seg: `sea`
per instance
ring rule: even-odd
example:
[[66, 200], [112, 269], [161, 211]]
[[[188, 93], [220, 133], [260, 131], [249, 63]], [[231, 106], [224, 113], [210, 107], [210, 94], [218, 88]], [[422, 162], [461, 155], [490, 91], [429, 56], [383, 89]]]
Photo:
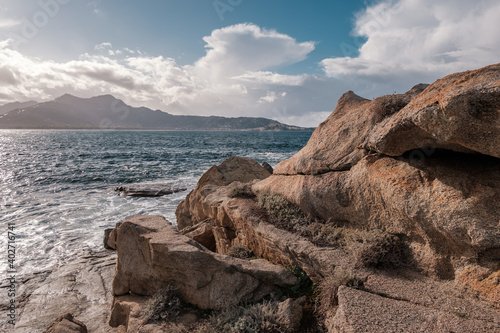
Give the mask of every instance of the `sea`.
[[[66, 263], [87, 250], [99, 250], [103, 248], [103, 236], [105, 228], [111, 228], [129, 216], [144, 214], [160, 214], [176, 225], [175, 208], [195, 186], [200, 176], [211, 167], [232, 156], [249, 157], [261, 162], [267, 162], [273, 166], [290, 157], [302, 148], [311, 136], [311, 132], [216, 131], [127, 131], [93, 130], [0, 130], [0, 247], [0, 257], [2, 276], [6, 276], [9, 267], [15, 269], [18, 275], [40, 272]], [[188, 188], [187, 191], [161, 197], [125, 197], [117, 195], [114, 188], [120, 185], [162, 183]]]

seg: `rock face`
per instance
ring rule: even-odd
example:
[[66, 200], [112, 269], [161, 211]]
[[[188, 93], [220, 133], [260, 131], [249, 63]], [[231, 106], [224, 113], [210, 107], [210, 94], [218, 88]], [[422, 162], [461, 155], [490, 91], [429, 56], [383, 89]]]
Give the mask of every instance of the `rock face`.
[[500, 101], [500, 63], [474, 71], [454, 74], [437, 81], [422, 94], [413, 98], [409, 104], [399, 112], [381, 122], [375, 129], [371, 131], [366, 143], [366, 148], [391, 156], [398, 156], [407, 151], [429, 147], [447, 149], [462, 152], [473, 152], [496, 157], [500, 157]]
[[253, 301], [260, 300], [276, 288], [294, 285], [296, 277], [283, 267], [271, 264], [264, 260], [247, 261], [213, 253], [188, 237], [181, 235], [170, 223], [160, 216], [135, 216], [127, 219], [121, 223], [116, 232], [118, 257], [115, 276], [113, 283], [113, 294], [117, 296], [126, 295], [130, 293], [151, 296], [161, 289], [169, 285], [177, 287], [184, 300], [201, 308], [218, 309], [245, 301]]
[[196, 187], [177, 208], [176, 213], [178, 227], [180, 231], [186, 227], [194, 225], [208, 218], [209, 212], [200, 211], [199, 200], [215, 189], [219, 186], [225, 186], [237, 181], [245, 183], [258, 179], [265, 179], [272, 174], [254, 160], [248, 158], [232, 157], [226, 160], [218, 166], [214, 166], [207, 171], [199, 180]]
[[67, 313], [53, 321], [45, 333], [88, 333], [87, 328], [85, 324], [75, 319], [72, 314]]

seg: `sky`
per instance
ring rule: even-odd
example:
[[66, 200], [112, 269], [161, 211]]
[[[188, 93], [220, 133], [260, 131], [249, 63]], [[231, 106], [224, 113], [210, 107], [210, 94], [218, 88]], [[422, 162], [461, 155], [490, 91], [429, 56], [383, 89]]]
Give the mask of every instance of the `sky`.
[[332, 112], [339, 97], [348, 90], [370, 99], [387, 94], [402, 93], [419, 83], [429, 83], [454, 72], [474, 69], [500, 62], [500, 0], [319, 0], [309, 1], [287, 0], [27, 0], [20, 1], [0, 0], [0, 105], [14, 101], [36, 100], [43, 102], [67, 93], [82, 97], [111, 94], [132, 106], [144, 106], [175, 114], [267, 117], [289, 124], [303, 126], [316, 126]]

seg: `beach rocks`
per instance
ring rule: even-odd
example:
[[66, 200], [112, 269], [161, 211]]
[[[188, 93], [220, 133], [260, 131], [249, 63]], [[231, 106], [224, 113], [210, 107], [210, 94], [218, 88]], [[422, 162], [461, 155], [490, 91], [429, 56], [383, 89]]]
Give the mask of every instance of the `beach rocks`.
[[186, 227], [195, 225], [209, 217], [209, 212], [204, 212], [202, 207], [198, 205], [199, 200], [220, 186], [225, 186], [237, 181], [243, 183], [247, 183], [256, 179], [260, 180], [269, 177], [271, 174], [256, 161], [249, 158], [234, 157], [230, 157], [217, 166], [211, 167], [199, 180], [195, 189], [189, 193], [185, 200], [176, 208], [177, 225], [180, 231]]
[[116, 190], [120, 196], [145, 197], [155, 197], [168, 195], [179, 192], [186, 191], [186, 188], [172, 185], [173, 184], [133, 184], [129, 185], [124, 185], [113, 188], [115, 192]]
[[115, 277], [113, 283], [113, 295], [118, 296], [130, 293], [150, 296], [171, 284], [178, 289], [183, 300], [201, 308], [220, 309], [226, 306], [235, 305], [242, 301], [256, 301], [261, 299], [274, 289], [293, 285], [296, 280], [295, 276], [283, 267], [271, 264], [265, 260], [257, 260], [247, 261], [217, 254], [210, 251], [189, 238], [180, 234], [170, 223], [160, 216], [134, 216], [123, 221], [117, 230], [117, 249], [118, 257]]
[[75, 319], [72, 314], [66, 313], [53, 321], [45, 333], [88, 333], [87, 328], [85, 324]]

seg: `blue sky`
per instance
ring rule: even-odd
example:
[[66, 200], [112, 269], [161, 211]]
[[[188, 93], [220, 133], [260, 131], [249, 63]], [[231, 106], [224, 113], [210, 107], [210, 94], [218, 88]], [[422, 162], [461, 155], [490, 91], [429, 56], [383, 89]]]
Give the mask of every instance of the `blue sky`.
[[263, 116], [298, 125], [315, 126], [331, 112], [342, 93], [351, 90], [367, 98], [395, 92], [403, 92], [420, 82], [431, 82], [447, 74], [499, 62], [500, 44], [497, 34], [500, 29], [500, 2], [496, 0], [381, 0], [377, 1], [211, 0], [93, 0], [0, 0], [0, 105], [15, 100], [35, 99], [42, 102], [68, 92], [83, 97], [110, 93], [134, 106], [142, 105], [176, 114], [190, 114], [236, 116]]

